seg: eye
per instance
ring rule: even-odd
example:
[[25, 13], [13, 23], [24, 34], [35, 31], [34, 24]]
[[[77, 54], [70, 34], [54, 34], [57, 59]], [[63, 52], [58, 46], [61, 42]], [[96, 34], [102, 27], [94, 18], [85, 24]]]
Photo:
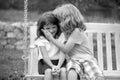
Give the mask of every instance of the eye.
[[47, 29], [51, 29], [49, 28], [44, 28]]
[[53, 28], [56, 28], [56, 26], [53, 26]]
[[47, 30], [51, 28], [47, 26], [44, 26], [44, 29], [48, 29]]

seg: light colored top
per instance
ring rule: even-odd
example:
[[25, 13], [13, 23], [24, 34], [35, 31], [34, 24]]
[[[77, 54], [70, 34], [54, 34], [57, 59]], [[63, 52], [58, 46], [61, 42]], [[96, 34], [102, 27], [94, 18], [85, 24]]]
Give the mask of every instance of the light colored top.
[[[42, 36], [35, 41], [35, 45], [39, 48], [39, 58], [37, 59], [42, 59], [43, 57], [40, 50], [40, 46], [45, 46], [46, 49], [48, 53], [48, 55], [50, 58], [51, 59], [58, 59], [59, 57], [59, 52], [60, 52], [58, 48], [51, 42], [47, 40], [47, 39]], [[63, 36], [59, 37], [58, 41], [61, 41], [59, 42], [63, 41], [62, 37]]]
[[69, 57], [75, 60], [80, 60], [81, 59], [88, 60], [95, 59], [92, 54], [91, 50], [90, 49], [89, 41], [87, 36], [82, 30], [80, 33], [80, 31], [77, 27], [70, 36], [69, 38], [71, 41], [72, 42], [75, 44], [74, 46], [68, 54]]

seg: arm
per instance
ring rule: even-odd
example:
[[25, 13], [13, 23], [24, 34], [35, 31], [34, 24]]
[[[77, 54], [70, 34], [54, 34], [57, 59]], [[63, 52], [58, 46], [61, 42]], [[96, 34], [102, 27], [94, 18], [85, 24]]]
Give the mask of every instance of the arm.
[[63, 52], [59, 51], [60, 52], [59, 61], [58, 65], [56, 65], [60, 68], [64, 62], [65, 58], [65, 54]]
[[53, 38], [52, 34], [48, 31], [46, 30], [42, 30], [47, 38], [56, 45], [59, 49], [65, 53], [67, 53], [71, 51], [71, 50], [75, 45], [76, 44], [81, 44], [83, 42], [83, 38], [79, 30], [80, 29], [75, 29], [71, 34], [69, 38], [68, 39], [66, 44], [64, 44]]
[[49, 56], [48, 55], [47, 51], [45, 47], [46, 46], [40, 46], [42, 57], [43, 55], [43, 60], [52, 68], [54, 66], [51, 61]]
[[74, 46], [75, 45], [74, 42], [73, 43], [71, 39], [68, 40], [66, 44], [64, 44], [60, 42], [52, 37], [50, 40], [62, 51], [65, 53], [68, 53], [70, 50], [71, 52], [71, 50]]
[[71, 50], [74, 46], [75, 45], [73, 41], [72, 40], [74, 39], [69, 39], [66, 44], [64, 44], [57, 40], [53, 38], [52, 34], [50, 32], [46, 30], [42, 30], [46, 37], [47, 38], [60, 49], [62, 52], [67, 53]]
[[63, 63], [64, 63], [65, 57], [64, 53], [59, 50], [60, 54], [59, 52], [60, 56], [59, 54], [59, 61], [57, 66], [53, 68], [52, 69], [52, 74], [54, 75], [58, 75], [58, 77], [60, 73], [60, 69]]

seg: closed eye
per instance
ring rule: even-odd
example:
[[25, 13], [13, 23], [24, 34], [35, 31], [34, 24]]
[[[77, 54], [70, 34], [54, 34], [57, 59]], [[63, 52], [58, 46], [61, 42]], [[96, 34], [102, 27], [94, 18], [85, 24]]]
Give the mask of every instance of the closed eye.
[[49, 29], [51, 28], [44, 28], [48, 30]]

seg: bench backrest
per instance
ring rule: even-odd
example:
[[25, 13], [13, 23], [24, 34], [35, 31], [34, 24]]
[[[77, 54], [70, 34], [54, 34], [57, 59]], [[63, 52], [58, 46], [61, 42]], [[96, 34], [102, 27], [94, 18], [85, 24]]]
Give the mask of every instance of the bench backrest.
[[[113, 24], [97, 23], [86, 23], [87, 29], [86, 33], [88, 36], [90, 41], [91, 47], [92, 50], [95, 57], [97, 58], [98, 62], [98, 63], [100, 67], [103, 71], [106, 77], [107, 76], [120, 76], [120, 24]], [[34, 40], [36, 36], [36, 26], [31, 26], [30, 29], [30, 45], [34, 45]], [[35, 59], [34, 61], [31, 59], [29, 63], [31, 63], [29, 64], [35, 63]], [[31, 70], [32, 67], [34, 68], [36, 67], [32, 65], [30, 65], [27, 67], [33, 66], [28, 70]], [[29, 72], [33, 72], [33, 71], [29, 71]], [[32, 55], [30, 56], [32, 57]]]

